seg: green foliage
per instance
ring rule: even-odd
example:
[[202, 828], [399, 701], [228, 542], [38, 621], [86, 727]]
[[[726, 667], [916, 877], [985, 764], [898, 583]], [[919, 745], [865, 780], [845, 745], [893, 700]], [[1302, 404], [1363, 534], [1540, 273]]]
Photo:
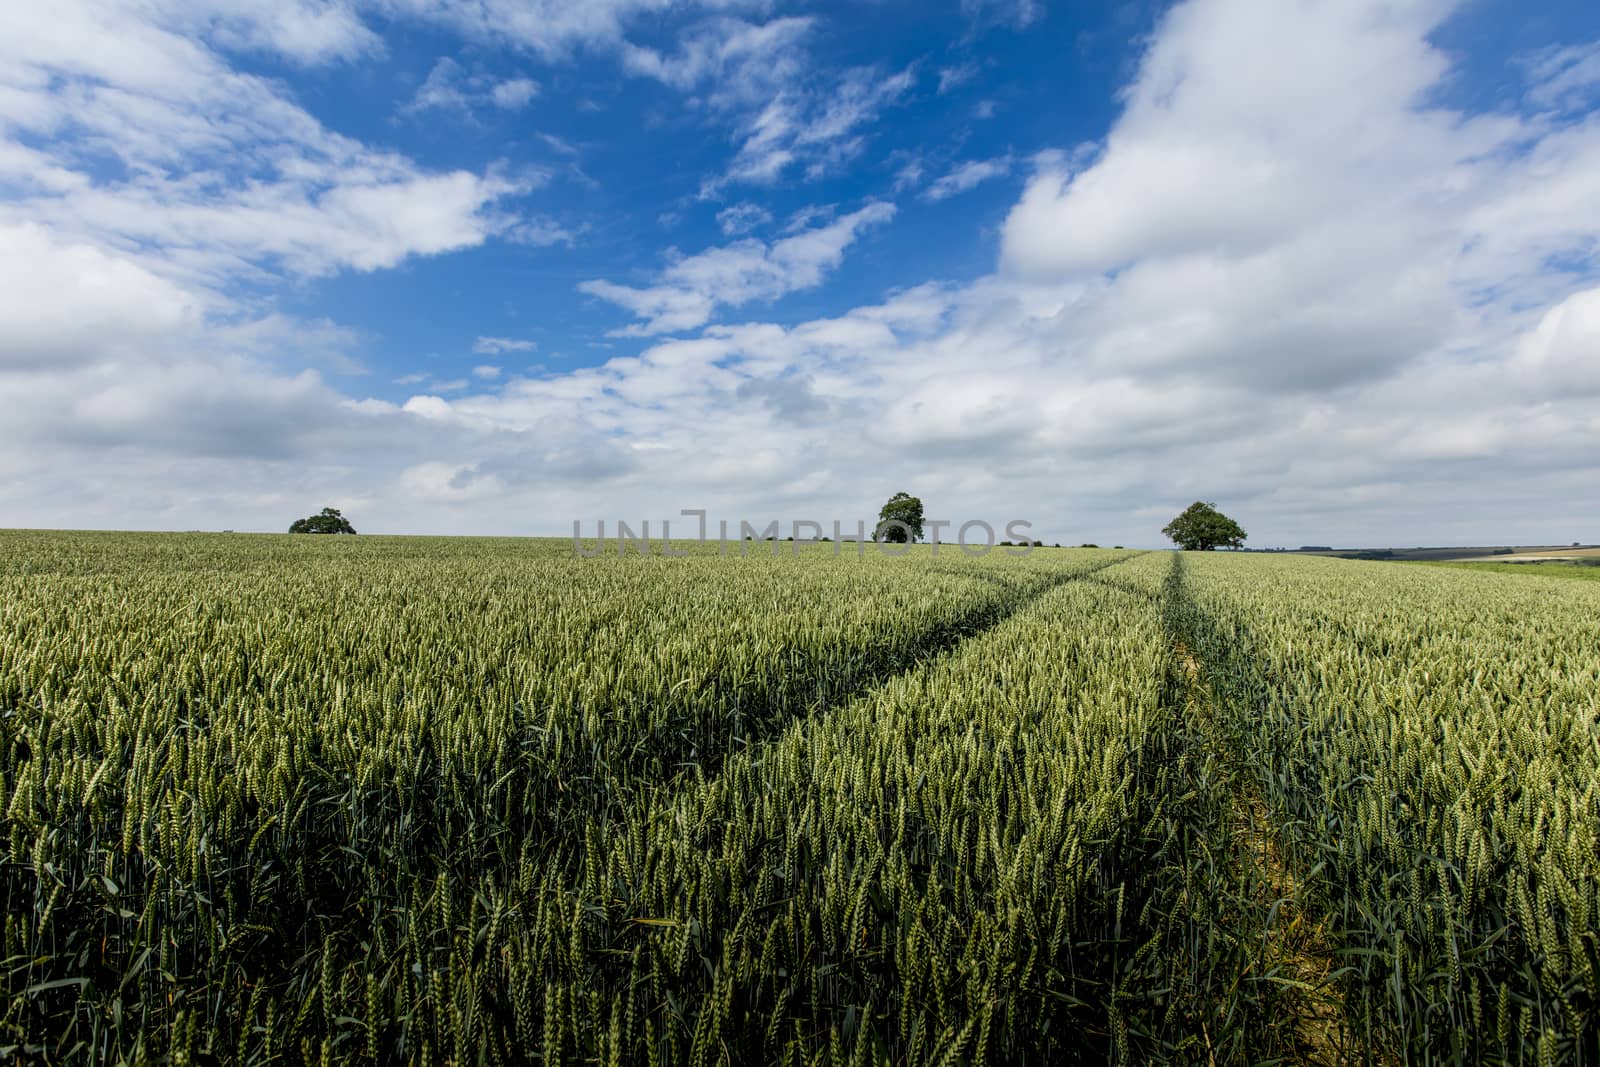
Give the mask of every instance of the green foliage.
[[880, 510], [879, 521], [874, 533], [874, 539], [881, 542], [902, 543], [920, 541], [924, 532], [924, 514], [921, 500], [903, 492], [896, 492]]
[[1431, 567], [1446, 567], [1484, 573], [1499, 573], [1560, 578], [1600, 580], [1600, 556], [1579, 560], [1519, 563], [1481, 562], [1447, 562], [1417, 561], [1417, 565]]
[[1185, 551], [1210, 551], [1220, 547], [1241, 548], [1247, 536], [1238, 523], [1217, 511], [1214, 504], [1196, 501], [1163, 528], [1162, 533]]
[[353, 534], [357, 532], [348, 520], [344, 518], [339, 510], [331, 507], [326, 507], [317, 515], [296, 520], [291, 525], [288, 532], [292, 534]]

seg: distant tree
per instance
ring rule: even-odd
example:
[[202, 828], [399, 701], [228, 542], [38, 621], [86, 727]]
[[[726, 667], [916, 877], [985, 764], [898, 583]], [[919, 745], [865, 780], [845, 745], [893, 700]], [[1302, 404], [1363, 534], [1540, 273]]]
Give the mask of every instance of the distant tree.
[[908, 541], [915, 542], [922, 539], [924, 518], [923, 505], [920, 499], [903, 492], [896, 492], [886, 503], [880, 512], [879, 521], [874, 533], [874, 541], [903, 543]]
[[297, 520], [289, 526], [289, 532], [293, 534], [307, 533], [314, 534], [356, 534], [357, 532], [348, 520], [344, 518], [339, 510], [331, 507], [325, 507], [320, 514]]
[[1209, 551], [1220, 547], [1241, 548], [1247, 535], [1238, 523], [1217, 511], [1213, 503], [1196, 501], [1164, 528], [1162, 533], [1185, 551]]

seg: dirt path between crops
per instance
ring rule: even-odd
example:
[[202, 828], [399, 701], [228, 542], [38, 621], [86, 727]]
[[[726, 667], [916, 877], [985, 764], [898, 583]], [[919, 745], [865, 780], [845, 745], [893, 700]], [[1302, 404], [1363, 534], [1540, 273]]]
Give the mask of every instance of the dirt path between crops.
[[1228, 817], [1231, 847], [1228, 858], [1240, 885], [1249, 887], [1249, 901], [1256, 914], [1247, 926], [1262, 939], [1261, 949], [1237, 980], [1265, 979], [1277, 982], [1284, 993], [1282, 1005], [1292, 1016], [1291, 1030], [1296, 1062], [1332, 1067], [1358, 1057], [1346, 1021], [1343, 1003], [1330, 977], [1336, 969], [1331, 951], [1326, 920], [1317, 921], [1301, 908], [1298, 881], [1279, 853], [1268, 806], [1222, 736], [1215, 719], [1214, 696], [1205, 681], [1203, 667], [1183, 639], [1174, 638], [1173, 654], [1184, 689], [1187, 714], [1226, 768], [1233, 787]]

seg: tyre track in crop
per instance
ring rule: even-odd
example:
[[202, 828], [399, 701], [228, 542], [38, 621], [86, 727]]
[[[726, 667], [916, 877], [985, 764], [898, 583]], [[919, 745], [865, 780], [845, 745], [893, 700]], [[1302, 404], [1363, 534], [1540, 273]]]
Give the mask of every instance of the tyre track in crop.
[[[1185, 590], [1182, 553], [1175, 554], [1167, 592], [1168, 629], [1176, 684], [1174, 698], [1194, 735], [1217, 759], [1228, 793], [1223, 811], [1226, 845], [1222, 854], [1239, 942], [1255, 944], [1232, 979], [1232, 991], [1260, 990], [1265, 1007], [1252, 1040], [1252, 1058], [1277, 1055], [1292, 1062], [1331, 1067], [1359, 1057], [1336, 984], [1342, 972], [1333, 955], [1331, 919], [1304, 905], [1301, 880], [1282, 857], [1270, 809], [1237, 748], [1227, 738], [1219, 717], [1222, 707], [1192, 646], [1196, 611]], [[1217, 1062], [1209, 1032], [1203, 1032], [1210, 1063]], [[1218, 1007], [1232, 1013], [1231, 1000]]]
[[644, 794], [718, 776], [731, 757], [764, 747], [799, 722], [832, 712], [923, 668], [934, 659], [958, 654], [961, 648], [999, 627], [1056, 590], [1075, 582], [1097, 581], [1099, 573], [1146, 553], [1132, 550], [1081, 570], [1043, 575], [1040, 580], [1012, 588], [998, 575], [960, 567], [939, 568], [936, 573], [978, 578], [1006, 589], [1011, 594], [980, 604], [932, 634], [912, 652], [865, 671], [812, 707], [789, 710], [779, 707], [769, 714], [755, 716], [751, 728], [714, 750], [699, 754], [695, 760], [680, 764], [677, 772], [665, 775], [638, 774], [627, 778], [595, 778], [573, 784], [573, 792], [590, 792], [590, 802], [581, 806], [587, 818], [553, 820], [541, 835], [540, 849], [565, 851], [576, 863], [582, 860], [581, 844], [593, 830], [603, 830], [625, 814], [634, 800]]
[[[608, 826], [590, 821], [582, 868], [531, 872], [525, 883], [563, 894], [548, 912], [573, 925], [584, 951], [557, 969], [565, 1004], [611, 1004], [627, 1018], [648, 1016], [703, 1051], [702, 1034], [728, 1036], [720, 1062], [774, 1062], [786, 1030], [815, 1049], [831, 1035], [831, 1052], [806, 1061], [840, 1063], [864, 1027], [879, 1033], [847, 1062], [971, 1063], [1145, 1062], [1160, 1049], [1148, 1037], [1166, 1002], [1144, 989], [1148, 908], [1141, 888], [1161, 874], [1145, 846], [1164, 850], [1169, 835], [1146, 829], [1166, 808], [1165, 641], [1152, 598], [1110, 597], [1082, 572], [1054, 575], [994, 626], [851, 702], [794, 720], [770, 743], [731, 755], [714, 779], [678, 782], [641, 796], [626, 817]], [[603, 1009], [575, 1037], [607, 1049]], [[1135, 667], [1129, 687], [1101, 668], [1108, 658]], [[659, 988], [633, 1011], [616, 999]], [[1126, 564], [1131, 556], [1094, 566], [1093, 573]]]
[[[490, 803], [508, 814], [486, 832], [506, 863], [516, 864], [524, 848], [581, 865], [589, 838], [622, 820], [642, 796], [716, 777], [732, 757], [764, 747], [796, 723], [839, 709], [988, 633], [1062, 585], [1088, 578], [1142, 553], [1124, 552], [1073, 570], [1015, 570], [996, 572], [957, 563], [930, 569], [933, 574], [979, 580], [995, 587], [991, 594], [926, 629], [856, 649], [854, 661], [821, 674], [815, 663], [784, 663], [742, 692], [739, 681], [710, 676], [680, 711], [684, 722], [666, 722], [652, 732], [633, 728], [637, 708], [618, 706], [596, 712], [594, 719], [621, 725], [614, 735], [583, 737], [560, 757], [563, 766], [552, 770], [534, 724], [516, 742], [528, 752], [526, 765], [493, 783], [500, 798]], [[709, 730], [691, 705], [724, 703], [737, 691], [739, 707], [724, 719], [727, 729]], [[420, 820], [409, 832], [417, 851], [427, 852], [448, 834]], [[786, 660], [788, 649], [777, 649], [773, 656]]]

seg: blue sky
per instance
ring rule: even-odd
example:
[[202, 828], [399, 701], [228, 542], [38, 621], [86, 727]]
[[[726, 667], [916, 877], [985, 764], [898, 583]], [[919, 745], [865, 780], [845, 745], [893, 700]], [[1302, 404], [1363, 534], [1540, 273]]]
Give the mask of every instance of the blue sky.
[[[818, 285], [757, 303], [762, 317], [790, 324], [835, 313], [870, 295], [931, 279], [965, 281], [989, 272], [996, 257], [999, 227], [1020, 189], [1025, 158], [1041, 148], [1096, 139], [1115, 116], [1115, 93], [1137, 57], [1137, 35], [1149, 33], [1157, 7], [1132, 5], [1095, 12], [924, 10], [917, 6], [840, 4], [800, 8], [788, 53], [807, 65], [798, 91], [824, 97], [851, 71], [870, 89], [895, 82], [852, 126], [771, 181], [731, 180], [709, 189], [729, 168], [739, 146], [739, 123], [771, 93], [757, 88], [749, 103], [723, 115], [699, 101], [718, 88], [709, 77], [685, 91], [580, 55], [551, 64], [532, 59], [510, 46], [465, 45], [431, 28], [394, 27], [383, 63], [301, 72], [279, 66], [271, 73], [296, 80], [330, 126], [394, 147], [432, 168], [527, 167], [544, 175], [526, 206], [572, 237], [542, 248], [499, 241], [465, 253], [414, 261], [383, 275], [348, 274], [293, 297], [297, 314], [335, 318], [379, 341], [388, 369], [460, 380], [485, 361], [471, 350], [478, 335], [537, 341], [538, 358], [506, 361], [559, 370], [639, 348], [605, 335], [631, 321], [626, 311], [595, 297], [575, 298], [577, 286], [588, 279], [646, 282], [674, 249], [687, 254], [741, 237], [771, 238], [804, 212], [846, 213], [873, 199], [897, 204], [896, 223], [874, 233]], [[645, 19], [629, 43], [671, 56], [696, 19]], [[418, 108], [416, 96], [442, 61], [452, 89], [480, 79], [477, 98]], [[993, 176], [961, 193], [929, 201], [927, 187], [963, 164], [995, 162]], [[515, 79], [534, 79], [540, 91], [523, 107], [496, 107], [484, 92]], [[841, 145], [848, 153], [835, 163], [825, 153]], [[387, 394], [404, 400], [403, 385]]]
[[905, 488], [951, 519], [1028, 517], [1045, 540], [1154, 543], [1165, 517], [1194, 498], [1216, 499], [1264, 544], [1600, 541], [1595, 493], [1600, 383], [1600, 9], [1589, 3], [1422, 0], [1199, 0], [1092, 5], [1030, 0], [789, 5], [770, 0], [470, 0], [73, 0], [0, 11], [0, 524], [19, 526], [273, 529], [331, 502], [374, 531], [563, 534], [574, 519], [663, 517], [702, 505], [725, 517], [854, 519]]

